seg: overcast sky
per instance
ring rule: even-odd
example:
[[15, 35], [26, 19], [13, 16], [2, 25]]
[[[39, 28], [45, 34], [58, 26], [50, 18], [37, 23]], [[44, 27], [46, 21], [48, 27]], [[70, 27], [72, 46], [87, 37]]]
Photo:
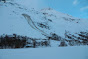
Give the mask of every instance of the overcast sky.
[[[19, 1], [26, 6], [30, 8], [30, 7], [33, 7], [33, 8], [40, 10], [40, 9], [47, 8], [49, 7], [52, 8], [60, 12], [68, 14], [74, 16], [74, 17], [78, 17], [78, 18], [88, 18], [88, 11], [87, 11], [88, 10], [88, 0], [24, 0], [24, 2], [21, 2], [21, 0]], [[23, 0], [22, 0], [23, 1]]]

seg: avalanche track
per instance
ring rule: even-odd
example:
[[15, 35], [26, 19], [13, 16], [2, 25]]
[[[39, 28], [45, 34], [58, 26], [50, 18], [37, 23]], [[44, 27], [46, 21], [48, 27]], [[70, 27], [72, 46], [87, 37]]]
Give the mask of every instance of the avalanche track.
[[30, 16], [26, 14], [22, 14], [25, 18], [30, 26], [34, 29], [42, 33], [43, 35], [48, 36], [48, 34], [38, 28], [30, 17]]

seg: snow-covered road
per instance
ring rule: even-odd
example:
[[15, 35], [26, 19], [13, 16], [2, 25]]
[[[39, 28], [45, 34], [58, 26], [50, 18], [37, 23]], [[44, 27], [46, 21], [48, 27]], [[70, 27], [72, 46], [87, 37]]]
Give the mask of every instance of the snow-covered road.
[[88, 46], [78, 46], [80, 47], [76, 46], [78, 47], [66, 47], [52, 48], [38, 48], [32, 49], [34, 48], [22, 49], [1, 49], [0, 52], [0, 59], [88, 59], [88, 53], [87, 49], [88, 51]]

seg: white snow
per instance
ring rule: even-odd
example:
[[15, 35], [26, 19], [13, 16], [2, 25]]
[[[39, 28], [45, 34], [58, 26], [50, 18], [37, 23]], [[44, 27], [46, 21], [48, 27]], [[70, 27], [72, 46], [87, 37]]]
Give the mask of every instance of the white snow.
[[[32, 9], [30, 10], [26, 10], [26, 8], [22, 6], [19, 6], [19, 4], [12, 3], [15, 5], [11, 5], [10, 3], [5, 3], [7, 4], [2, 4], [2, 6], [0, 6], [0, 28], [1, 26], [0, 31], [0, 35], [5, 34], [11, 34], [15, 33], [19, 35], [23, 35], [37, 38], [44, 38], [44, 36], [39, 32], [35, 30], [29, 26], [26, 20], [22, 15], [22, 13], [28, 13], [32, 14], [32, 16], [35, 16], [31, 13]], [[22, 8], [24, 9], [20, 9], [20, 7]], [[30, 11], [31, 12], [29, 12], [29, 11]]]
[[[7, 2], [7, 3], [0, 2], [0, 35], [5, 34], [12, 34], [14, 33], [18, 35], [22, 35], [34, 38], [43, 38], [44, 40], [45, 36], [40, 33], [42, 32], [37, 31], [30, 26], [29, 25], [25, 18], [21, 15], [23, 14], [24, 14], [24, 13], [29, 15], [38, 28], [45, 32], [49, 35], [51, 34], [49, 33], [55, 33], [64, 38], [65, 37], [64, 35], [65, 31], [69, 31], [72, 34], [74, 34], [77, 36], [75, 33], [77, 33], [83, 31], [88, 31], [88, 19], [82, 19], [76, 18], [66, 14], [59, 12], [56, 11], [52, 9], [46, 8], [39, 11], [36, 11], [35, 9], [27, 7], [26, 5], [26, 7], [22, 4], [18, 3], [21, 2], [23, 3], [24, 1], [20, 0], [22, 1], [11, 2]], [[51, 43], [51, 47], [54, 47], [52, 48], [36, 48], [20, 49], [0, 49], [0, 59], [88, 59], [88, 50], [87, 52], [88, 46], [83, 46], [67, 47], [57, 47], [55, 46], [59, 46], [59, 42], [57, 41], [53, 41], [52, 39]], [[50, 27], [50, 30], [46, 29], [47, 28], [42, 28], [37, 25], [37, 23], [44, 23]], [[51, 23], [48, 19], [52, 20], [52, 21]], [[29, 0], [25, 0], [27, 1]]]
[[[50, 8], [46, 8], [39, 11], [34, 10], [36, 9], [30, 8], [28, 6], [28, 8], [23, 5], [16, 1], [17, 2], [9, 2], [5, 3], [5, 4], [0, 2], [0, 25], [1, 29], [0, 27], [0, 35], [5, 34], [11, 34], [15, 33], [19, 35], [23, 35], [37, 38], [44, 38], [46, 37], [42, 35], [41, 32], [37, 31], [32, 28], [31, 27], [27, 22], [26, 20], [22, 15], [23, 13], [24, 15], [24, 13], [29, 15], [34, 23], [35, 23], [37, 27], [41, 30], [45, 32], [46, 32], [49, 36], [51, 32], [54, 33], [55, 33], [60, 36], [64, 38], [64, 35], [65, 31], [69, 31], [71, 33], [75, 35], [75, 33], [79, 33], [80, 31], [84, 31], [84, 32], [88, 30], [88, 21], [87, 21], [88, 19], [81, 19], [70, 16], [70, 15], [59, 12], [56, 11]], [[44, 23], [49, 26], [50, 30], [47, 30], [49, 29], [39, 27], [37, 23]], [[52, 20], [52, 21], [51, 23], [48, 19]], [[22, 3], [22, 0], [21, 1]], [[43, 14], [44, 13], [46, 14]]]
[[[67, 14], [62, 13], [54, 10], [50, 8], [46, 8], [39, 11], [36, 11], [35, 9], [27, 7], [27, 5], [25, 8], [24, 4], [20, 4], [20, 1], [16, 2], [18, 1], [14, 2], [13, 0], [13, 2], [9, 2], [5, 3], [0, 2], [0, 26], [1, 27], [0, 30], [0, 35], [5, 34], [9, 34], [7, 35], [14, 34], [21, 35], [30, 37], [35, 38], [39, 38], [40, 40], [40, 38], [44, 39], [47, 38], [43, 35], [42, 35], [41, 31], [36, 30], [31, 27], [26, 20], [22, 14], [26, 14], [30, 16], [33, 22], [35, 23], [36, 27], [43, 31], [43, 32], [47, 34], [47, 36], [50, 36], [50, 33], [56, 33], [57, 35], [63, 37], [61, 38], [65, 38], [64, 33], [65, 35], [65, 31], [67, 31], [76, 36], [78, 36], [74, 33], [78, 33], [82, 31], [88, 31], [88, 21], [87, 21], [88, 19], [81, 19], [73, 17]], [[37, 23], [44, 23], [47, 27], [48, 25], [50, 29], [43, 28], [39, 27]], [[54, 48], [55, 47], [59, 46], [60, 42], [52, 41], [51, 40], [51, 44]], [[51, 23], [49, 20], [49, 19], [52, 21]], [[25, 2], [23, 1], [21, 0], [21, 2]]]
[[88, 53], [87, 49], [88, 51], [88, 46], [77, 46], [75, 47], [66, 47], [52, 48], [34, 48], [36, 49], [32, 48], [34, 49], [30, 48], [31, 49], [27, 48], [29, 49], [1, 49], [0, 52], [0, 59], [88, 59]]

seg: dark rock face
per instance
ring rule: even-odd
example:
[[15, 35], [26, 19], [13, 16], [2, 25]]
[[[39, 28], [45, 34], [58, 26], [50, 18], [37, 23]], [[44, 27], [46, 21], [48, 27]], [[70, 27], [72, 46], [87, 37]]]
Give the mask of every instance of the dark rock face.
[[38, 23], [38, 26], [42, 28], [50, 29], [48, 25], [43, 23]]

